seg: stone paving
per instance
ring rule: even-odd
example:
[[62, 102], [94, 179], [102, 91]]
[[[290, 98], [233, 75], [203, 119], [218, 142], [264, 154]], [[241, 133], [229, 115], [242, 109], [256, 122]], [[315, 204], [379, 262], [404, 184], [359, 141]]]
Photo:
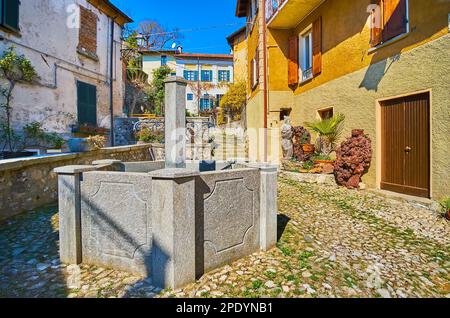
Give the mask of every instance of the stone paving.
[[277, 247], [266, 253], [257, 253], [206, 275], [196, 283], [177, 291], [155, 289], [148, 282], [127, 273], [91, 266], [64, 266], [58, 261], [58, 233], [56, 208], [51, 207], [19, 216], [0, 224], [0, 297], [443, 297], [450, 298], [450, 223], [434, 212], [418, 204], [400, 202], [380, 197], [370, 193], [350, 191], [345, 189], [311, 184], [304, 184], [282, 177], [279, 181], [279, 229], [280, 239]]

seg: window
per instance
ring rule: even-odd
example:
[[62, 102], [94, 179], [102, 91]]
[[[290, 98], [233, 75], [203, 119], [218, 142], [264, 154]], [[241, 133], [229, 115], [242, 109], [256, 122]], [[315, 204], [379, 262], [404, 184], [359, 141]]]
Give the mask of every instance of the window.
[[333, 118], [334, 114], [334, 109], [332, 108], [326, 108], [328, 109], [323, 109], [318, 111], [318, 113], [320, 117], [322, 120], [326, 120], [332, 118]]
[[166, 66], [167, 64], [167, 57], [166, 55], [162, 55], [161, 58], [161, 66]]
[[204, 82], [212, 82], [213, 80], [213, 71], [206, 70], [202, 70], [201, 73], [201, 81]]
[[80, 6], [80, 20], [79, 39], [78, 52], [82, 54], [97, 60], [98, 59], [97, 54], [97, 15], [93, 12], [85, 8]]
[[248, 17], [248, 21], [251, 22], [252, 22], [255, 17], [256, 17], [258, 9], [259, 1], [260, 0], [251, 0], [250, 3], [250, 8]]
[[187, 100], [189, 101], [193, 101], [194, 95], [190, 93], [188, 93], [187, 96]]
[[2, 26], [12, 31], [16, 31], [17, 33], [19, 30], [19, 13], [20, 1], [18, 0], [0, 0], [1, 22], [1, 26]]
[[224, 95], [222, 94], [217, 94], [216, 97], [216, 107], [219, 108], [220, 106], [220, 102], [222, 98]]
[[226, 70], [219, 70], [218, 73], [218, 78], [219, 82], [230, 82], [230, 71]]
[[408, 0], [374, 0], [375, 4], [371, 6], [371, 46], [374, 47], [400, 36], [409, 32], [409, 16]]
[[184, 74], [184, 78], [188, 81], [198, 81], [198, 71], [185, 70], [183, 76]]
[[313, 62], [313, 45], [312, 40], [313, 36], [311, 28], [300, 36], [299, 54], [300, 58], [299, 61], [301, 81], [305, 81], [311, 79], [313, 76], [312, 70]]
[[201, 98], [200, 101], [200, 110], [203, 111], [211, 109], [213, 105], [213, 101], [208, 97], [210, 96], [205, 95], [205, 97]]
[[259, 83], [259, 50], [257, 49], [254, 57], [251, 61], [250, 68], [250, 76], [251, 88], [253, 89], [257, 88], [256, 87]]

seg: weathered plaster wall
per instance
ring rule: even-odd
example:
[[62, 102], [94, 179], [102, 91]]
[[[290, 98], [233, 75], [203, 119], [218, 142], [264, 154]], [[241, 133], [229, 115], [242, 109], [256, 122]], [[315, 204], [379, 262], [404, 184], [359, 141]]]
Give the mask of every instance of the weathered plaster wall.
[[[22, 1], [20, 8], [20, 37], [10, 33], [0, 30], [0, 35], [5, 38], [0, 44], [0, 52], [14, 44], [19, 53], [24, 54], [30, 59], [40, 78], [38, 85], [18, 85], [14, 91], [13, 112], [13, 126], [19, 128], [32, 121], [42, 122], [47, 130], [63, 133], [69, 132], [69, 125], [75, 123], [77, 119], [77, 93], [76, 84], [77, 80], [97, 86], [97, 122], [99, 126], [109, 128], [109, 78], [110, 18], [101, 12], [85, 0], [46, 0], [44, 1]], [[77, 53], [77, 48], [79, 41], [79, 29], [69, 27], [67, 23], [72, 21], [71, 16], [72, 12], [67, 13], [68, 8], [75, 3], [93, 11], [98, 16], [97, 47], [98, 62]], [[120, 59], [120, 45], [121, 27], [115, 24], [115, 34], [114, 97], [114, 115], [121, 115], [123, 111], [123, 96], [124, 90], [122, 74], [122, 63]]]
[[363, 127], [373, 140], [374, 156], [372, 167], [363, 180], [370, 186], [376, 187], [376, 165], [377, 119], [376, 114], [377, 100], [403, 95], [425, 90], [431, 90], [432, 152], [432, 199], [439, 199], [450, 194], [450, 158], [448, 154], [450, 142], [450, 87], [450, 34], [436, 40], [400, 55], [394, 58], [390, 58], [353, 73], [346, 75], [296, 96], [291, 116], [294, 125], [302, 125], [306, 121], [312, 121], [318, 118], [317, 110], [329, 107], [334, 107], [334, 112], [345, 113], [346, 117], [344, 136], [348, 136], [351, 129]]
[[[140, 161], [151, 161], [149, 148], [153, 146], [145, 145], [138, 146], [134, 146], [110, 148], [84, 153], [69, 154], [37, 158], [31, 158], [3, 161], [0, 165], [0, 219], [4, 219], [33, 209], [48, 204], [56, 202], [57, 198], [57, 176], [53, 171], [55, 168], [68, 165], [77, 165], [90, 164], [94, 161], [104, 159], [114, 159], [131, 162]], [[164, 159], [163, 148], [156, 146], [154, 152], [157, 160]]]
[[233, 54], [234, 82], [242, 81], [246, 81], [248, 77], [248, 70], [247, 72], [248, 63], [247, 59], [248, 53], [248, 46], [247, 41], [244, 37], [240, 42], [235, 42], [233, 49]]

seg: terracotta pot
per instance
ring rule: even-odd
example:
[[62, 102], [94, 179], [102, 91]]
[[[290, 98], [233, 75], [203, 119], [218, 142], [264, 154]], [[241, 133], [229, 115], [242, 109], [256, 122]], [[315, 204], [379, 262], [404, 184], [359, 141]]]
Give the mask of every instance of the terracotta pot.
[[301, 146], [304, 153], [309, 154], [311, 154], [315, 152], [315, 146], [312, 144], [302, 144]]
[[321, 164], [334, 164], [335, 162], [335, 160], [314, 160], [314, 163]]
[[445, 214], [446, 219], [450, 221], [450, 209], [447, 209], [447, 211], [446, 216]]

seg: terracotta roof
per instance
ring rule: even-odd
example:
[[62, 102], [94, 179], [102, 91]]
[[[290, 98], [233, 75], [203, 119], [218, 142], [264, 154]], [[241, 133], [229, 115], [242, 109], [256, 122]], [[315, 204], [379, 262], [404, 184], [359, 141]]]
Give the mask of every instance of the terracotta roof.
[[192, 58], [211, 59], [228, 59], [232, 60], [233, 59], [233, 55], [227, 54], [215, 54], [195, 53], [182, 53], [180, 54], [179, 54], [174, 55], [178, 58]]
[[134, 22], [130, 17], [118, 8], [108, 0], [88, 0], [88, 2], [110, 17], [115, 19], [116, 22], [122, 26], [127, 23], [131, 23]]

